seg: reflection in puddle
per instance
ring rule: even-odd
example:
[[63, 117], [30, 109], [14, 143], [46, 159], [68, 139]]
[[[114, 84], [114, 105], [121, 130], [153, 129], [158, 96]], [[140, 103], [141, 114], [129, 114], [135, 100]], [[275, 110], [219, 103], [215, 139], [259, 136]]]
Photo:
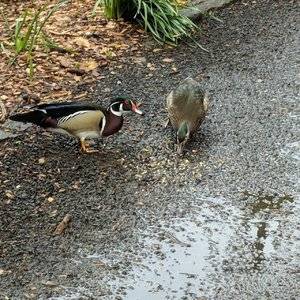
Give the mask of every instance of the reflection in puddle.
[[253, 245], [253, 249], [251, 253], [256, 254], [253, 259], [253, 269], [256, 270], [260, 270], [262, 265], [263, 260], [265, 260], [264, 253], [265, 244], [267, 237], [267, 226], [266, 222], [262, 222], [257, 224], [257, 231], [256, 235], [257, 237]]
[[251, 213], [254, 214], [268, 210], [277, 210], [282, 208], [284, 204], [292, 203], [294, 202], [294, 198], [290, 195], [279, 196], [275, 195], [265, 195], [261, 194], [257, 196], [248, 192], [244, 193], [247, 198], [251, 197], [255, 197], [256, 198], [255, 202], [250, 204], [251, 209]]
[[[290, 195], [279, 196], [277, 195], [265, 195], [261, 194], [257, 195], [248, 192], [244, 192], [246, 199], [254, 198], [254, 201], [246, 201], [248, 204], [244, 213], [242, 224], [245, 230], [250, 230], [255, 239], [250, 242], [251, 258], [247, 260], [245, 267], [255, 272], [262, 270], [265, 261], [271, 254], [274, 250], [273, 242], [274, 238], [272, 233], [277, 231], [280, 224], [279, 220], [270, 217], [280, 213], [284, 206], [294, 202], [294, 198]], [[249, 244], [249, 234], [244, 236], [245, 241], [244, 242], [245, 245]]]

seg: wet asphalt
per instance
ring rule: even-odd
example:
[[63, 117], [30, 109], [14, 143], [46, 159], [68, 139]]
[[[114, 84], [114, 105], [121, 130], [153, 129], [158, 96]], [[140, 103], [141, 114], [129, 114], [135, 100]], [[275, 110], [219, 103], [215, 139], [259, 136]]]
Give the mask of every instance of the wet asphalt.
[[[259, 0], [237, 2], [213, 13], [222, 21], [211, 18], [202, 20], [203, 31], [197, 35], [197, 41], [210, 50], [209, 54], [183, 42], [179, 47], [160, 50], [149, 41], [145, 41], [145, 51], [121, 58], [105, 71], [106, 78], [98, 84], [96, 98], [101, 101], [114, 95], [125, 93], [144, 102], [145, 117], [127, 116], [124, 128], [120, 134], [96, 143], [101, 153], [93, 155], [80, 155], [75, 140], [30, 128], [20, 136], [0, 142], [0, 194], [0, 299], [190, 299], [299, 299], [299, 132], [296, 128], [299, 124], [299, 56], [297, 45], [299, 38], [299, 7], [295, 1], [268, 1]], [[200, 80], [211, 98], [209, 113], [199, 133], [188, 146], [184, 157], [180, 159], [173, 153], [174, 133], [163, 126], [166, 116], [164, 105], [165, 97], [172, 88], [188, 75]], [[66, 214], [71, 214], [72, 220], [63, 235], [53, 235], [53, 231]]]

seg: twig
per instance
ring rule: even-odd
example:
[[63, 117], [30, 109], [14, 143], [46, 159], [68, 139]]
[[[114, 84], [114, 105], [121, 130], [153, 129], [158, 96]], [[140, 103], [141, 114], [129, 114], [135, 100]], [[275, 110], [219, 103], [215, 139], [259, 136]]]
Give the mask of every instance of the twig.
[[58, 224], [53, 234], [54, 235], [58, 235], [62, 234], [70, 222], [71, 220], [71, 216], [70, 214], [66, 214], [62, 221]]
[[78, 34], [74, 34], [70, 32], [72, 31], [66, 32], [67, 31], [63, 32], [57, 32], [50, 30], [48, 30], [48, 32], [54, 35], [61, 36], [65, 36], [78, 37]]
[[183, 242], [181, 241], [175, 236], [171, 233], [167, 231], [164, 231], [166, 236], [170, 238], [173, 242], [178, 244], [182, 246], [190, 247], [191, 245], [188, 243]]

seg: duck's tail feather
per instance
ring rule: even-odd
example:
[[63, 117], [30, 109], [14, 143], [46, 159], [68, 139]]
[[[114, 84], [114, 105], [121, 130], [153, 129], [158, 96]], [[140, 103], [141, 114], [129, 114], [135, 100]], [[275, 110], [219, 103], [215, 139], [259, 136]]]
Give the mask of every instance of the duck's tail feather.
[[40, 110], [34, 110], [32, 111], [31, 111], [24, 113], [15, 114], [9, 117], [10, 120], [26, 123], [31, 123], [44, 127], [44, 122], [46, 117], [47, 119], [47, 114], [44, 112]]

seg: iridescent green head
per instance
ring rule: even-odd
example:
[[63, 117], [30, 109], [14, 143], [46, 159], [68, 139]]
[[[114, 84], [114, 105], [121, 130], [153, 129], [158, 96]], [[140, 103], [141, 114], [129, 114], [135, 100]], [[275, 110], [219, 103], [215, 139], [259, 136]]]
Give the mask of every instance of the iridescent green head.
[[182, 154], [184, 146], [188, 140], [190, 136], [190, 131], [188, 123], [186, 121], [181, 123], [177, 131], [177, 152], [178, 154]]

